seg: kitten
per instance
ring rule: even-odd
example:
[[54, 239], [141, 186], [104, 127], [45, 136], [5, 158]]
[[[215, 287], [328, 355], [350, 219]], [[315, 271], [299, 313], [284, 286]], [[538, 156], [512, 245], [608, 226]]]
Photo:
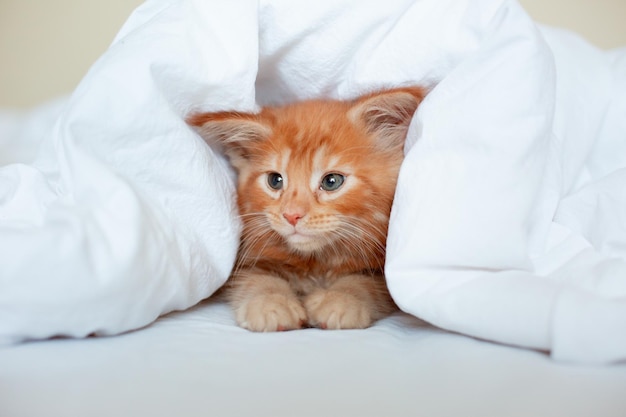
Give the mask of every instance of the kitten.
[[420, 86], [387, 90], [366, 95], [351, 101], [311, 100], [278, 107], [266, 107], [258, 114], [231, 112], [192, 114], [187, 121], [211, 144], [220, 144], [238, 174], [238, 203], [243, 229], [237, 263], [228, 285], [227, 294], [239, 325], [252, 331], [271, 331], [295, 329], [307, 325], [327, 329], [364, 328], [397, 309], [387, 290], [383, 274], [387, 227], [407, 130], [413, 114], [426, 93]]

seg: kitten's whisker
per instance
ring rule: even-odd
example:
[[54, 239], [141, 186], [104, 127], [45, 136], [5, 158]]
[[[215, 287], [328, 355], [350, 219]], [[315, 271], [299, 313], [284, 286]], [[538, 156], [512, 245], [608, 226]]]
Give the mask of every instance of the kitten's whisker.
[[346, 230], [342, 230], [339, 234], [342, 241], [348, 248], [350, 253], [354, 255], [358, 255], [363, 262], [367, 263], [370, 257], [367, 251], [360, 242], [360, 236], [353, 233], [353, 232]]
[[337, 234], [345, 245], [348, 246], [365, 262], [371, 261], [372, 257], [375, 259], [379, 269], [383, 269], [384, 265], [382, 265], [385, 253], [386, 227], [373, 226], [362, 219], [346, 216], [340, 216], [342, 220], [342, 227]]
[[[263, 246], [261, 248], [258, 252], [256, 258], [255, 256], [254, 261], [252, 265], [254, 267], [263, 256], [265, 250], [269, 244], [273, 239], [272, 239], [268, 236], [263, 236], [265, 237]], [[272, 235], [269, 232], [268, 235]]]
[[[244, 213], [239, 216], [243, 223], [241, 244], [238, 253], [238, 261], [233, 271], [232, 275], [237, 274], [241, 269], [255, 266], [270, 240], [268, 235], [272, 234], [268, 231], [269, 227], [265, 213], [261, 212], [255, 212], [253, 213]], [[250, 255], [257, 247], [260, 241], [265, 242], [258, 254], [252, 259]]]
[[[386, 240], [387, 234], [387, 229], [386, 225], [373, 225], [361, 219], [353, 218], [345, 216], [342, 219], [345, 225], [349, 226], [360, 233], [364, 235], [364, 237], [370, 237], [372, 234], [379, 238], [379, 240]], [[380, 245], [384, 247], [384, 245], [379, 243]]]
[[329, 236], [325, 234], [321, 236], [323, 237], [322, 238], [325, 242], [324, 248], [330, 248], [333, 252], [336, 257], [339, 258], [341, 257], [341, 253], [337, 247], [335, 240], [330, 236]]

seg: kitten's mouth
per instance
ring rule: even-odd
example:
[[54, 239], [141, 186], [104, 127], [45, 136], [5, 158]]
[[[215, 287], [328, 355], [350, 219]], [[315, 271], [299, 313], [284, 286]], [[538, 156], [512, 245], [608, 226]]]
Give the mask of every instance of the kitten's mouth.
[[301, 252], [312, 252], [317, 250], [323, 247], [323, 242], [318, 237], [298, 231], [294, 230], [292, 233], [284, 237], [289, 246], [294, 249]]
[[295, 231], [293, 233], [287, 236], [287, 240], [291, 243], [300, 242], [307, 242], [313, 239], [313, 237], [312, 236], [301, 232]]

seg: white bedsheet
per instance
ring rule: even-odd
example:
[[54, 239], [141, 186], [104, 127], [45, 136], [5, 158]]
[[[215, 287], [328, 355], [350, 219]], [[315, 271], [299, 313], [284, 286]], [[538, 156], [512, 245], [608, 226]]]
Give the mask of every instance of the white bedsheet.
[[[252, 110], [263, 104], [323, 96], [348, 98], [373, 88], [416, 82], [434, 87], [416, 114], [407, 138], [406, 160], [401, 173], [390, 226], [387, 277], [393, 296], [405, 311], [443, 328], [507, 344], [549, 350], [556, 359], [586, 362], [610, 362], [626, 358], [626, 51], [600, 52], [569, 34], [550, 29], [539, 30], [516, 2], [493, 0], [420, 0], [295, 2], [283, 0], [221, 2], [150, 0], [138, 9], [62, 108], [53, 126], [44, 116], [25, 118], [31, 123], [41, 122], [45, 128], [20, 128], [8, 114], [3, 118], [2, 163], [21, 161], [0, 168], [0, 342], [9, 343], [60, 335], [115, 334], [147, 325], [164, 313], [189, 307], [212, 294], [226, 280], [235, 256], [239, 226], [234, 212], [232, 175], [221, 156], [210, 150], [182, 120], [190, 110]], [[26, 149], [34, 134], [41, 135], [41, 149], [35, 161]]]
[[144, 417], [198, 416], [314, 417], [325, 416], [357, 417], [406, 416], [452, 417], [465, 416], [488, 417], [587, 417], [591, 416], [622, 417], [626, 408], [626, 364], [601, 367], [555, 363], [544, 353], [495, 344], [440, 330], [406, 314], [398, 313], [365, 330], [327, 331], [313, 329], [291, 332], [258, 334], [238, 328], [228, 305], [210, 301], [186, 311], [168, 315], [147, 328], [114, 337], [89, 338], [81, 340], [63, 339], [28, 343], [0, 348], [0, 415], [8, 417]]

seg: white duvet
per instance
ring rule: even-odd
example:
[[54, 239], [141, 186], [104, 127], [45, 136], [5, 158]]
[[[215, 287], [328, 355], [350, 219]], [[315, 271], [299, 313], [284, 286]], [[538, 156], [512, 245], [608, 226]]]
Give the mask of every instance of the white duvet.
[[236, 253], [239, 225], [235, 214], [233, 175], [222, 157], [207, 146], [182, 120], [190, 110], [255, 110], [260, 105], [316, 97], [349, 98], [374, 88], [418, 83], [433, 87], [411, 123], [391, 220], [386, 271], [392, 295], [403, 310], [446, 329], [497, 342], [550, 351], [555, 359], [585, 362], [608, 362], [626, 359], [626, 50], [603, 53], [570, 34], [546, 28], [538, 29], [516, 2], [492, 0], [331, 0], [308, 2], [281, 0], [219, 2], [151, 0], [135, 11], [105, 54], [94, 65], [70, 98], [26, 114], [0, 113], [0, 342], [5, 343], [62, 335], [115, 334], [144, 326], [168, 311], [188, 308], [216, 291], [228, 277]]

